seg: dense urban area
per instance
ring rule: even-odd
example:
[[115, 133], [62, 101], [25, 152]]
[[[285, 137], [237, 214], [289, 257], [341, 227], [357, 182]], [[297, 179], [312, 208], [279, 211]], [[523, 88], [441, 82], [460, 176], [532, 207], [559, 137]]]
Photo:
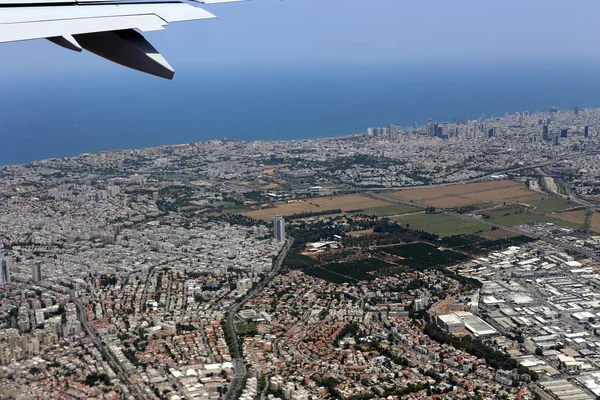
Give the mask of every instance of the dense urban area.
[[597, 399], [600, 393], [600, 109], [575, 109], [528, 112], [470, 119], [460, 115], [452, 122], [427, 121], [424, 125], [372, 127], [363, 134], [337, 138], [276, 142], [221, 140], [144, 149], [111, 151], [0, 167], [0, 399], [208, 399], [212, 400], [421, 399]]

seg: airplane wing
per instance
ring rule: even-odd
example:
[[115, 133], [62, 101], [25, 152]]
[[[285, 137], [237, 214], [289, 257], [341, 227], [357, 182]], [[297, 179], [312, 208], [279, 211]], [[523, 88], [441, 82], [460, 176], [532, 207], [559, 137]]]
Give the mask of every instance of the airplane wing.
[[[215, 18], [210, 12], [182, 1], [159, 0], [155, 1], [97, 0], [0, 0], [0, 43], [45, 38], [58, 45], [79, 52], [85, 49], [109, 60], [130, 68], [171, 80], [174, 75], [174, 70], [162, 56], [139, 32], [161, 30], [171, 22], [177, 22]], [[211, 4], [232, 2], [244, 0], [194, 0], [200, 3]]]

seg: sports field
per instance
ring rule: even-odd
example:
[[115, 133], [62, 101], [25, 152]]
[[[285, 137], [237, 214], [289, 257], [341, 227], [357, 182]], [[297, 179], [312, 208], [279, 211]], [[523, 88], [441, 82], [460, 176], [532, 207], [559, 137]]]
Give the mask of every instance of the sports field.
[[323, 211], [340, 209], [344, 212], [362, 210], [390, 206], [397, 206], [394, 204], [383, 200], [375, 199], [365, 195], [356, 194], [346, 195], [327, 197], [314, 198], [288, 203], [276, 203], [275, 207], [252, 211], [243, 214], [256, 219], [265, 220], [271, 220], [275, 215], [288, 216], [310, 212], [323, 212]]

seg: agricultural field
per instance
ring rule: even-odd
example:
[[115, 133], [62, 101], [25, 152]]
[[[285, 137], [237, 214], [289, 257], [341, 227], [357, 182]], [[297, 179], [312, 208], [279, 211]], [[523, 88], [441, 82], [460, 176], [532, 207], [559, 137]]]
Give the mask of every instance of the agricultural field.
[[[530, 190], [523, 182], [502, 180], [467, 184], [461, 184], [431, 188], [401, 190], [391, 195], [405, 201], [412, 201], [434, 207], [447, 208], [454, 208], [470, 206], [480, 209], [485, 209], [484, 213], [492, 216], [491, 222], [512, 226], [536, 222], [551, 222], [561, 226], [573, 228], [582, 228], [585, 224], [585, 214], [566, 211], [577, 206], [565, 199]], [[600, 214], [596, 228], [600, 230]], [[460, 233], [470, 233], [465, 231]]]
[[314, 198], [287, 203], [276, 203], [275, 207], [247, 212], [244, 215], [261, 220], [271, 220], [275, 215], [290, 216], [296, 214], [318, 212], [340, 209], [344, 212], [368, 209], [394, 205], [394, 204], [383, 200], [375, 199], [365, 195], [354, 194], [346, 195]]
[[593, 213], [591, 217], [589, 229], [594, 232], [599, 233], [600, 233], [600, 214], [598, 213]]
[[422, 189], [413, 189], [401, 190], [390, 195], [405, 201], [412, 201], [431, 206], [448, 208], [472, 205], [480, 206], [483, 202], [489, 206], [511, 204], [525, 204], [531, 207], [533, 211], [545, 214], [564, 210], [572, 207], [567, 200], [529, 190], [523, 182], [503, 180], [464, 184]]
[[379, 270], [385, 270], [398, 267], [397, 265], [391, 264], [375, 258], [364, 259], [340, 263], [332, 263], [319, 267], [315, 267], [304, 270], [306, 274], [329, 281], [330, 282], [339, 284], [348, 282], [369, 281], [376, 278], [371, 272]]
[[[583, 224], [586, 219], [586, 215], [587, 211], [585, 210], [578, 210], [574, 211], [569, 211], [567, 212], [554, 214], [553, 217], [558, 218], [562, 220], [571, 222], [576, 224], [580, 224], [583, 225]], [[597, 215], [600, 217], [600, 214]]]
[[499, 199], [506, 199], [527, 196], [535, 192], [530, 191], [525, 187], [524, 183], [513, 181], [501, 180], [503, 181], [491, 181], [466, 184], [461, 184], [430, 188], [401, 190], [390, 195], [405, 201], [412, 201], [436, 207], [453, 207], [464, 206], [478, 203], [489, 202], [497, 203]]
[[489, 226], [473, 221], [466, 220], [449, 215], [438, 213], [428, 214], [424, 212], [418, 214], [402, 215], [392, 218], [405, 227], [416, 230], [420, 230], [439, 235], [441, 237], [463, 234], [479, 234], [484, 235], [490, 232], [494, 232], [497, 236], [509, 237], [514, 235], [512, 233], [502, 230], [492, 231]]

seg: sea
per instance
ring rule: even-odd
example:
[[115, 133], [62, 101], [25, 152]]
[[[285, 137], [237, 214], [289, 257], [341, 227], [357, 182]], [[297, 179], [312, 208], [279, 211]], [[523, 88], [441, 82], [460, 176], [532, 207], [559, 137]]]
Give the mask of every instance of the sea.
[[5, 74], [0, 80], [0, 166], [48, 158], [72, 156], [87, 152], [148, 147], [227, 138], [231, 139], [276, 141], [340, 136], [365, 132], [368, 127], [386, 126], [391, 123], [410, 128], [414, 122], [421, 126], [428, 120], [450, 121], [465, 113], [470, 119], [519, 111], [547, 111], [551, 106], [563, 109], [600, 107], [600, 62], [567, 62], [545, 61], [521, 63], [516, 61], [501, 63], [440, 63], [420, 65], [373, 65], [302, 68], [286, 67], [186, 69], [179, 67], [173, 82], [114, 67], [110, 73], [80, 71], [76, 76], [55, 74], [51, 76], [20, 74], [13, 79]]

